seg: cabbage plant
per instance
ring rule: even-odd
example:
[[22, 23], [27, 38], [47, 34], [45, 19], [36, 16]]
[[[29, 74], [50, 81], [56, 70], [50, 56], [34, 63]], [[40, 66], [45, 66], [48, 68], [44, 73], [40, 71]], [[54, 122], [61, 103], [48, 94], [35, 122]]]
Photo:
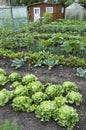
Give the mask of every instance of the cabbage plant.
[[9, 81], [13, 81], [11, 82], [16, 81], [21, 79], [21, 75], [19, 73], [15, 72], [11, 73], [8, 77]]

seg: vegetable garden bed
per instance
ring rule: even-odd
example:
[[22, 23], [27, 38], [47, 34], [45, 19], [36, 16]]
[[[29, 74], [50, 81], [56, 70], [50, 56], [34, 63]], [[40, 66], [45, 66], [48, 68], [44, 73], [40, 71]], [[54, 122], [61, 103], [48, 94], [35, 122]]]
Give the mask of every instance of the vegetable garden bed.
[[[66, 23], [64, 22], [65, 26], [64, 27], [66, 34], [61, 29], [57, 31], [53, 29], [52, 34], [45, 33], [40, 34], [36, 32], [31, 33], [40, 29], [36, 24], [36, 27], [31, 25], [29, 28], [29, 30], [24, 33], [20, 33], [12, 34], [14, 33], [7, 34], [4, 29], [0, 36], [1, 37], [0, 44], [0, 66], [5, 72], [0, 71], [0, 78], [0, 84], [1, 88], [0, 89], [3, 93], [2, 89], [8, 90], [7, 92], [4, 90], [6, 96], [8, 95], [5, 99], [0, 97], [0, 100], [3, 99], [0, 106], [0, 122], [3, 122], [6, 118], [10, 121], [15, 120], [20, 125], [21, 125], [23, 130], [66, 130], [68, 125], [68, 130], [86, 130], [86, 124], [85, 126], [86, 120], [86, 71], [86, 51], [85, 49], [86, 45], [85, 41], [86, 41], [84, 28], [82, 23], [80, 24], [83, 28], [79, 30], [77, 25], [75, 30], [67, 27], [71, 22]], [[64, 83], [67, 81], [73, 83], [74, 87], [70, 90], [68, 86], [66, 90]], [[65, 115], [65, 118], [59, 114], [62, 110]], [[32, 76], [32, 79], [27, 79], [29, 78], [24, 76], [28, 75], [28, 74]], [[46, 112], [46, 103], [50, 109], [50, 110]], [[22, 104], [21, 99], [29, 103]], [[47, 33], [49, 26], [54, 27], [54, 25], [47, 25]], [[16, 77], [19, 82], [13, 84], [14, 81], [16, 81]], [[44, 102], [41, 106], [40, 103], [44, 101], [50, 101], [48, 102]], [[37, 82], [37, 87], [32, 87]], [[59, 21], [59, 27], [62, 23], [62, 21]], [[83, 29], [83, 38], [81, 35]], [[72, 95], [77, 95], [74, 97], [70, 96]], [[21, 104], [21, 108], [17, 105]], [[10, 74], [14, 73], [15, 79], [13, 75]], [[12, 92], [9, 97], [9, 92]], [[34, 83], [31, 82], [35, 79]], [[17, 72], [20, 75], [16, 75]], [[65, 103], [68, 106], [64, 106]], [[66, 116], [67, 113], [70, 116]], [[26, 96], [25, 99], [22, 97]], [[76, 26], [77, 24], [79, 22], [76, 22]], [[19, 104], [16, 102], [19, 101]], [[34, 30], [30, 30], [31, 28]], [[60, 106], [62, 106], [61, 108], [60, 110]], [[17, 83], [17, 88], [16, 86]], [[59, 89], [59, 94], [58, 92]], [[25, 79], [26, 78], [26, 82]]]

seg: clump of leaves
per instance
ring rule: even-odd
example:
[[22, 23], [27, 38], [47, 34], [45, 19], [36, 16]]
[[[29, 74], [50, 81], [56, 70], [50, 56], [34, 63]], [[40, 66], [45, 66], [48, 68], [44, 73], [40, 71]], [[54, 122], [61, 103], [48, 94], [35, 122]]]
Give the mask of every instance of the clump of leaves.
[[76, 74], [78, 76], [84, 78], [86, 78], [86, 69], [82, 69], [80, 66], [78, 69], [77, 67]]
[[11, 121], [8, 120], [3, 121], [5, 122], [0, 123], [0, 130], [22, 130], [20, 126], [16, 123], [16, 121], [9, 122]]
[[32, 82], [38, 80], [38, 78], [33, 74], [28, 74], [22, 78], [22, 83], [26, 85], [30, 82]]
[[83, 99], [81, 94], [78, 92], [72, 91], [68, 93], [66, 97], [68, 102], [71, 104], [75, 103], [76, 105], [80, 105], [81, 102], [82, 104]]
[[30, 82], [27, 86], [28, 90], [31, 95], [37, 92], [44, 90], [44, 88], [43, 84], [39, 81], [33, 81], [35, 82]]
[[66, 104], [67, 103], [67, 99], [65, 97], [61, 96], [57, 97], [54, 97], [56, 98], [52, 101], [54, 101], [54, 106], [55, 104], [56, 108], [58, 108]]
[[0, 74], [0, 86], [1, 86], [5, 85], [8, 81], [7, 75], [6, 77], [4, 74]]
[[20, 86], [21, 84], [22, 83], [18, 81], [14, 81], [11, 86], [12, 88], [16, 88]]
[[20, 68], [24, 65], [25, 61], [22, 57], [21, 59], [16, 58], [13, 60], [12, 61], [11, 67], [15, 67], [15, 69], [16, 69]]
[[49, 120], [52, 116], [52, 114], [55, 109], [54, 105], [52, 101], [48, 100], [49, 101], [44, 101], [39, 104], [41, 105], [38, 105], [35, 111], [35, 113], [36, 117], [41, 119], [41, 121], [49, 121]]
[[15, 72], [11, 73], [8, 77], [9, 81], [13, 81], [11, 82], [16, 81], [21, 79], [21, 75], [19, 73]]
[[13, 94], [15, 97], [20, 96], [28, 96], [29, 92], [28, 94], [28, 90], [26, 86], [20, 85], [18, 87], [17, 86], [13, 92]]
[[29, 97], [25, 96], [17, 96], [19, 97], [15, 97], [13, 100], [12, 106], [15, 111], [22, 110], [23, 111], [27, 111], [27, 110], [31, 105], [32, 101]]
[[5, 89], [2, 89], [0, 92], [0, 106], [4, 106], [5, 104], [9, 102], [10, 98], [11, 100], [13, 96], [13, 92]]
[[78, 122], [79, 119], [78, 114], [76, 110], [77, 109], [75, 109], [72, 107], [67, 105], [63, 105], [65, 106], [62, 106], [58, 109], [57, 110], [54, 114], [54, 118], [56, 122], [57, 120], [57, 124], [58, 123], [62, 126], [67, 127], [67, 130], [73, 130], [74, 126], [75, 126], [76, 122]]
[[47, 58], [49, 59], [45, 59], [43, 62], [44, 65], [47, 65], [49, 70], [51, 70], [53, 66], [54, 66], [58, 64], [58, 60], [56, 60], [53, 58]]
[[73, 82], [67, 81], [66, 80], [63, 84], [63, 88], [66, 93], [73, 91], [77, 91], [78, 89], [77, 85]]
[[1, 74], [6, 75], [6, 73], [4, 69], [0, 68], [0, 76]]
[[45, 94], [47, 95], [48, 99], [51, 98], [58, 97], [56, 96], [61, 96], [63, 94], [64, 90], [62, 86], [63, 85], [57, 84], [58, 85], [52, 84], [48, 84], [48, 85], [45, 90]]
[[36, 92], [36, 93], [32, 95], [32, 99], [35, 104], [39, 104], [41, 102], [46, 99], [46, 95], [42, 92]]

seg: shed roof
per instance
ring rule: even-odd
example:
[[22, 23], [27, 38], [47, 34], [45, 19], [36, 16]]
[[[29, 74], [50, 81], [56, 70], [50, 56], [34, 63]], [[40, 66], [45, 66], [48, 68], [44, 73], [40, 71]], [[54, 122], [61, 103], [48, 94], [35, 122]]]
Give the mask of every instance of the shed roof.
[[58, 3], [54, 3], [42, 2], [38, 2], [36, 3], [31, 4], [28, 6], [33, 6], [42, 4], [49, 5], [53, 5], [51, 6], [58, 5]]

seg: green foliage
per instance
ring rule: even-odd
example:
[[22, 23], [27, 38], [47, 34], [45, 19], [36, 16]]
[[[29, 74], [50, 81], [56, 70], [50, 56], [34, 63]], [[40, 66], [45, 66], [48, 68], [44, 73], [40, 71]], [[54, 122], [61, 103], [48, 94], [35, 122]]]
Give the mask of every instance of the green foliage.
[[21, 84], [22, 83], [18, 81], [14, 81], [11, 85], [12, 88], [16, 88], [20, 86]]
[[29, 74], [25, 76], [22, 78], [22, 83], [26, 85], [30, 82], [32, 82], [38, 80], [38, 78], [33, 74]]
[[44, 90], [44, 88], [43, 84], [39, 81], [32, 81], [34, 82], [30, 82], [27, 86], [28, 90], [31, 95], [37, 92]]
[[13, 92], [5, 89], [1, 89], [3, 90], [0, 90], [0, 106], [4, 106], [5, 104], [9, 102], [10, 98], [11, 100], [13, 96]]
[[0, 74], [0, 86], [4, 86], [8, 81], [8, 80], [7, 76], [6, 76], [2, 74]]
[[26, 111], [27, 111], [27, 110], [31, 105], [32, 101], [29, 97], [25, 96], [18, 96], [20, 97], [15, 97], [13, 100], [12, 106], [15, 111], [20, 111], [18, 110]]
[[59, 108], [67, 103], [67, 99], [66, 98], [62, 96], [57, 96], [59, 97], [55, 97], [54, 102], [54, 106], [55, 104], [56, 108]]
[[77, 67], [76, 74], [78, 76], [84, 78], [86, 78], [86, 69], [82, 69], [80, 66], [78, 69]]
[[20, 74], [16, 72], [11, 73], [8, 77], [9, 81], [13, 81], [11, 82], [16, 81], [21, 79], [21, 78]]
[[28, 90], [26, 86], [20, 85], [18, 87], [17, 86], [13, 92], [13, 94], [15, 97], [20, 96], [28, 96], [29, 92], [28, 94]]
[[78, 92], [72, 91], [68, 93], [66, 97], [68, 102], [71, 104], [75, 103], [76, 105], [80, 105], [81, 104], [83, 100], [82, 95]]
[[41, 105], [38, 105], [35, 111], [36, 117], [41, 119], [41, 121], [49, 121], [49, 120], [52, 116], [52, 114], [55, 109], [54, 105], [52, 101], [48, 100], [49, 101], [44, 101], [39, 104]]
[[52, 14], [50, 13], [44, 13], [43, 16], [43, 22], [44, 24], [48, 24], [51, 23], [52, 19]]
[[0, 76], [1, 74], [6, 75], [6, 73], [4, 69], [0, 68]]
[[53, 58], [47, 58], [49, 59], [45, 59], [43, 62], [44, 65], [47, 65], [49, 70], [53, 69], [51, 68], [58, 64], [58, 60], [56, 60]]
[[46, 99], [46, 96], [43, 92], [39, 91], [41, 92], [36, 92], [36, 93], [32, 95], [32, 99], [35, 104], [39, 104], [41, 102]]
[[67, 81], [66, 80], [63, 84], [64, 93], [65, 91], [67, 93], [73, 91], [77, 91], [78, 89], [77, 85], [73, 82]]
[[22, 57], [21, 59], [16, 58], [13, 60], [12, 61], [11, 67], [15, 67], [15, 69], [21, 68], [24, 64], [25, 61]]
[[75, 126], [76, 122], [78, 122], [79, 119], [78, 114], [76, 110], [75, 108], [74, 110], [74, 108], [70, 106], [65, 105], [63, 106], [62, 106], [58, 109], [57, 110], [55, 114], [55, 115], [54, 119], [62, 126], [67, 127], [67, 130], [73, 130], [74, 126]]
[[58, 97], [56, 96], [61, 96], [62, 95], [64, 91], [63, 87], [59, 84], [56, 85], [52, 84], [48, 84], [48, 85], [45, 90], [45, 94], [47, 95], [48, 99], [51, 98]]
[[13, 121], [5, 120], [4, 122], [0, 123], [0, 130], [22, 130], [20, 126], [15, 122], [17, 121]]

